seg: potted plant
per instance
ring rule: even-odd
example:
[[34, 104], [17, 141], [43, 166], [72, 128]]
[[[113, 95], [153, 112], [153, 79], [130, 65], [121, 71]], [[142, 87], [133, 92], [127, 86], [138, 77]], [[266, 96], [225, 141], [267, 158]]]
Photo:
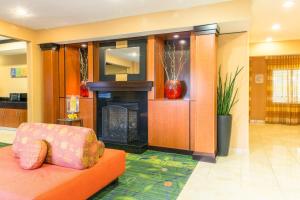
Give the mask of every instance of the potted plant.
[[218, 155], [221, 156], [227, 156], [229, 151], [230, 141], [231, 136], [232, 118], [231, 111], [232, 107], [236, 104], [238, 100], [237, 97], [238, 90], [235, 86], [236, 80], [238, 75], [239, 75], [243, 68], [238, 67], [234, 73], [230, 75], [228, 80], [228, 74], [226, 74], [225, 81], [222, 80], [221, 73], [221, 67], [220, 65], [218, 74], [217, 99], [217, 139]]

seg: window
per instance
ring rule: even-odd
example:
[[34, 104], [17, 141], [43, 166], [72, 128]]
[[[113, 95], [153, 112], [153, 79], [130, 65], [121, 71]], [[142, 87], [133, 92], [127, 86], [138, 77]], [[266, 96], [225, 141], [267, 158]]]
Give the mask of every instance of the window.
[[300, 70], [273, 70], [273, 102], [276, 103], [300, 103]]

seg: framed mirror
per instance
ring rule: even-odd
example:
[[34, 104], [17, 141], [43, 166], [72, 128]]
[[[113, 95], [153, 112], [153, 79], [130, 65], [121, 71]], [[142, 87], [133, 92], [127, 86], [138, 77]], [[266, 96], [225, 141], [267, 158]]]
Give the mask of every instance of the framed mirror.
[[120, 48], [116, 48], [116, 42], [109, 42], [100, 44], [100, 81], [116, 81], [120, 77], [126, 77], [123, 79], [128, 81], [133, 80], [146, 80], [146, 47], [147, 43], [146, 40], [130, 40], [127, 42], [127, 46]]

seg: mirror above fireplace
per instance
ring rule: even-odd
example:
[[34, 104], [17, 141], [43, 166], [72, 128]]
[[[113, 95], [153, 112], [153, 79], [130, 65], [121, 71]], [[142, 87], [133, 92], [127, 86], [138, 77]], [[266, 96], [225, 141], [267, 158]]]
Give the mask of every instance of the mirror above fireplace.
[[138, 47], [130, 47], [128, 48], [108, 49], [105, 50], [105, 75], [130, 74], [139, 74], [140, 72], [140, 48]]
[[[99, 59], [100, 59], [99, 65], [100, 73], [100, 80], [103, 81], [146, 81], [146, 64], [147, 42], [145, 39], [131, 39], [133, 40], [115, 41], [103, 42], [99, 44], [100, 46], [100, 55]], [[118, 43], [122, 43], [122, 45], [118, 45]]]

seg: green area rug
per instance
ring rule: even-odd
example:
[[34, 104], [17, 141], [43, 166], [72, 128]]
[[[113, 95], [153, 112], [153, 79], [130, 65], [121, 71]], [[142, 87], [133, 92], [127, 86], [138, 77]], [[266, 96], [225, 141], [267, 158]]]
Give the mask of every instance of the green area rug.
[[4, 143], [0, 142], [0, 148], [3, 147], [11, 145], [11, 144]]
[[[171, 153], [167, 153], [149, 150], [142, 154], [127, 154], [126, 163], [126, 171], [124, 175], [119, 178], [119, 183], [114, 185], [110, 185], [89, 199], [92, 200], [162, 200], [175, 200], [178, 196], [186, 182], [191, 174], [197, 163], [196, 161], [192, 160], [191, 156]], [[11, 144], [0, 143], [0, 148]]]
[[175, 200], [178, 196], [186, 182], [191, 174], [197, 163], [196, 161], [192, 160], [191, 156], [178, 154], [161, 152], [149, 150], [142, 154], [127, 154], [126, 171], [124, 175], [119, 178], [119, 183], [116, 185], [110, 185], [100, 192], [94, 195], [91, 200], [143, 200]]

